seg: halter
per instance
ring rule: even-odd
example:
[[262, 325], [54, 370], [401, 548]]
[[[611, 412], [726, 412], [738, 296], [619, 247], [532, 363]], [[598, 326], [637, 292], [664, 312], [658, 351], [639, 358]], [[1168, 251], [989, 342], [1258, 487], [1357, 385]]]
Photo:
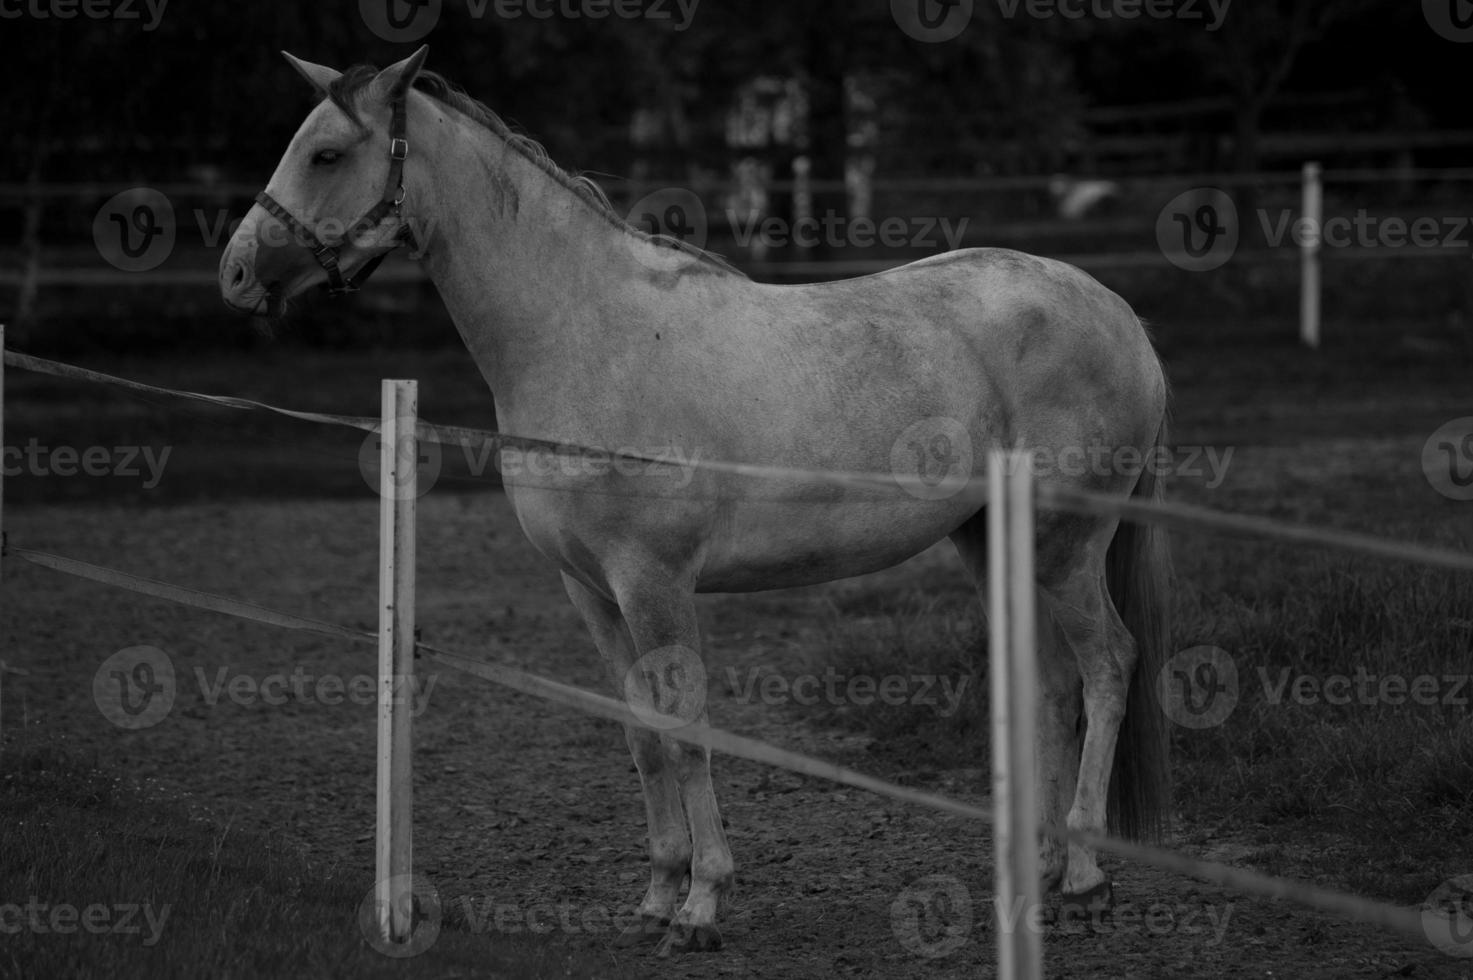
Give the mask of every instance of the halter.
[[[403, 183], [403, 168], [409, 147], [406, 137], [406, 115], [405, 94], [401, 92], [392, 100], [389, 144], [390, 166], [383, 198], [358, 220], [352, 223], [339, 241], [334, 244], [325, 243], [309, 228], [298, 220], [284, 207], [263, 190], [254, 199], [269, 213], [284, 223], [297, 238], [309, 247], [315, 259], [328, 275], [328, 281], [325, 285], [330, 295], [336, 296], [357, 291], [388, 254], [384, 252], [369, 259], [355, 274], [345, 277], [341, 272], [339, 250], [355, 231], [374, 227], [391, 214], [401, 219], [405, 190]], [[406, 222], [395, 239], [393, 247], [398, 247], [407, 241], [414, 250], [419, 248], [411, 227]]]

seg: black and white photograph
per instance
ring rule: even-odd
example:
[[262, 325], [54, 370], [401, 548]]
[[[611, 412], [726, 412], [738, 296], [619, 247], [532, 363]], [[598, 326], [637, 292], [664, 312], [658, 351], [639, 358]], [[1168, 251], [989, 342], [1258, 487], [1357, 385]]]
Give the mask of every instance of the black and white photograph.
[[0, 0], [0, 786], [0, 980], [268, 978], [1243, 980], [1473, 980], [1473, 2], [1465, 0], [628, 0]]

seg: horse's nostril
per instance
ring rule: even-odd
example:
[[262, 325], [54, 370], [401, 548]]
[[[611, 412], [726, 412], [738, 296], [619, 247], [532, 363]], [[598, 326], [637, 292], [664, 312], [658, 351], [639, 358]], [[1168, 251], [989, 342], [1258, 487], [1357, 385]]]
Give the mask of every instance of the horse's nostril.
[[234, 274], [232, 278], [232, 286], [238, 287], [244, 282], [245, 276], [245, 270], [243, 265], [237, 265], [234, 270]]

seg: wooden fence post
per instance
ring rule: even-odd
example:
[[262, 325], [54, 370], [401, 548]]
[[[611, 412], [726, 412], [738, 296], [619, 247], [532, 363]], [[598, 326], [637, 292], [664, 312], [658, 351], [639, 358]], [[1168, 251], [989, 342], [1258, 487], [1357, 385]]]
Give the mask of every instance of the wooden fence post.
[[1307, 161], [1302, 168], [1302, 195], [1301, 218], [1305, 231], [1301, 244], [1300, 336], [1302, 344], [1316, 350], [1320, 344], [1320, 307], [1321, 295], [1320, 254], [1323, 235], [1323, 201], [1320, 163]]
[[1042, 980], [1041, 898], [1038, 865], [1039, 838], [1035, 781], [1036, 678], [1034, 560], [1034, 490], [1031, 455], [1025, 452], [992, 450], [988, 460], [988, 559], [990, 680], [998, 976], [1007, 980]]
[[418, 492], [417, 385], [416, 380], [382, 380], [382, 423], [380, 431], [380, 539], [376, 866], [377, 905], [382, 936], [389, 942], [407, 942], [413, 933], [412, 849], [412, 718], [414, 689], [415, 619], [415, 529]]

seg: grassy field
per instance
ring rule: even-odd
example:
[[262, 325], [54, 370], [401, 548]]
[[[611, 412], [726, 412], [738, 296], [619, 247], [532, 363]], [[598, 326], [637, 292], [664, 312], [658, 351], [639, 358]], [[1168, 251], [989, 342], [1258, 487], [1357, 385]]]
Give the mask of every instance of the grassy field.
[[[1473, 870], [1473, 735], [1467, 679], [1473, 659], [1473, 580], [1468, 576], [1255, 541], [1183, 533], [1174, 537], [1176, 648], [1212, 645], [1230, 655], [1239, 675], [1236, 706], [1219, 726], [1174, 732], [1181, 839], [1231, 833], [1249, 846], [1244, 864], [1275, 873], [1337, 879], [1370, 896], [1415, 906], [1445, 880]], [[1422, 444], [1445, 421], [1472, 413], [1467, 339], [1440, 324], [1347, 323], [1326, 327], [1327, 349], [1317, 354], [1296, 349], [1288, 324], [1159, 324], [1159, 340], [1175, 391], [1173, 443], [1232, 452], [1220, 482], [1179, 476], [1169, 484], [1171, 497], [1227, 510], [1349, 528], [1468, 550], [1473, 546], [1473, 505], [1438, 496], [1420, 470]], [[304, 964], [315, 975], [464, 975], [488, 967], [485, 949], [458, 932], [410, 965], [385, 961], [340, 921], [369, 885], [360, 875], [312, 865], [270, 840], [200, 821], [62, 750], [32, 745], [0, 756], [0, 814], [9, 830], [0, 870], [26, 894], [86, 894], [105, 905], [141, 901], [136, 881], [155, 882], [158, 893], [211, 912], [197, 934], [170, 936], [175, 956], [149, 964], [137, 937], [8, 937], [0, 965], [22, 975], [284, 975]], [[147, 447], [172, 453], [155, 487], [142, 476], [70, 477], [28, 472], [6, 479], [6, 500], [24, 505], [109, 502], [150, 509], [201, 501], [372, 498], [358, 467], [359, 436], [263, 415], [187, 406], [10, 370], [6, 384], [7, 445]], [[812, 719], [867, 735], [878, 764], [920, 770], [976, 765], [985, 755], [985, 676], [980, 617], [960, 572], [930, 563], [909, 575], [904, 588], [864, 584], [833, 595], [800, 657], [811, 669], [880, 674], [898, 670], [971, 678], [970, 696], [953, 716], [903, 708], [824, 707]], [[466, 355], [458, 350], [389, 349], [349, 354], [283, 346], [255, 352], [164, 357], [78, 356], [75, 363], [162, 385], [237, 395], [299, 409], [374, 415], [379, 376], [419, 377], [424, 418], [468, 425], [494, 425], [490, 398]], [[495, 947], [492, 975], [611, 975], [618, 965], [572, 957], [555, 943], [527, 939]], [[1325, 682], [1360, 671], [1376, 679], [1435, 677], [1436, 704], [1408, 704], [1384, 696], [1327, 704]], [[486, 475], [453, 468], [442, 481], [450, 489], [488, 486]], [[1294, 696], [1300, 677], [1319, 697]]]
[[[526, 935], [488, 944], [467, 931], [447, 927], [425, 952], [407, 961], [384, 956], [366, 941], [363, 901], [372, 886], [372, 878], [316, 863], [275, 840], [190, 816], [184, 809], [72, 757], [44, 747], [6, 753], [0, 771], [0, 818], [7, 828], [5, 848], [0, 853], [0, 879], [8, 882], [4, 901], [26, 907], [6, 920], [13, 927], [0, 954], [0, 975], [19, 977], [258, 977], [551, 976], [591, 978], [622, 975], [612, 963], [570, 954], [547, 937]], [[86, 904], [55, 903], [51, 896], [86, 896]]]

